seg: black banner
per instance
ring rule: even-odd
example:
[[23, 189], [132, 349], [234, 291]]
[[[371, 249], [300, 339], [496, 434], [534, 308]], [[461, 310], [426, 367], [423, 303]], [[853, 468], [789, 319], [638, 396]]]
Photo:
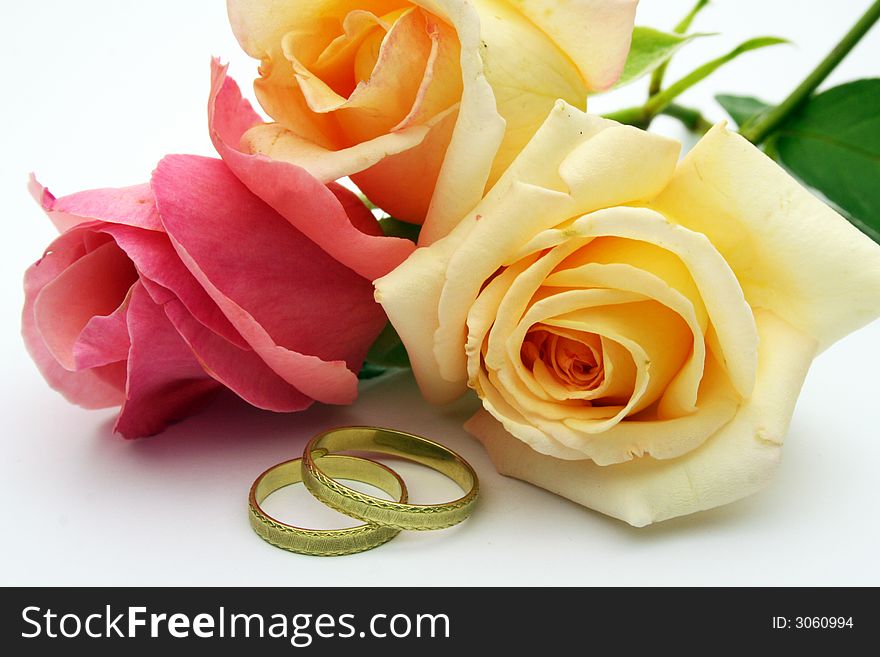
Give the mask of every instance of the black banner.
[[249, 647], [270, 650], [275, 654], [338, 654], [344, 651], [381, 650], [383, 654], [442, 654], [447, 651], [474, 653], [482, 646], [490, 647], [493, 654], [559, 651], [589, 654], [602, 647], [618, 650], [673, 648], [686, 654], [805, 645], [838, 649], [865, 645], [864, 640], [880, 638], [874, 589], [658, 589], [498, 588], [494, 589], [426, 588], [292, 588], [102, 589], [9, 589], [4, 590], [0, 621], [3, 647], [19, 648], [10, 655], [34, 648], [82, 648], [95, 655], [114, 654], [133, 646], [162, 649], [163, 654], [190, 654], [195, 647], [237, 655]]

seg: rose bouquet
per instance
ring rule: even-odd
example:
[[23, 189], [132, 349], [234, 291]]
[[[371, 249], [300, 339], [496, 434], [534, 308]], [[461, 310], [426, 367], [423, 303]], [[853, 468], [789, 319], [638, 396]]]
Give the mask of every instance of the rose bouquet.
[[[28, 349], [49, 384], [85, 408], [122, 406], [115, 429], [128, 438], [155, 434], [224, 387], [256, 407], [281, 412], [355, 401], [358, 377], [377, 376], [390, 367], [410, 366], [426, 400], [441, 405], [473, 390], [484, 407], [465, 425], [484, 445], [499, 471], [528, 481], [631, 524], [642, 525], [735, 501], [766, 485], [774, 473], [800, 388], [815, 355], [880, 314], [880, 199], [877, 184], [880, 81], [861, 80], [816, 94], [819, 84], [880, 16], [878, 1], [809, 77], [777, 106], [745, 97], [718, 97], [740, 128], [709, 124], [698, 110], [677, 104], [679, 95], [740, 55], [784, 42], [776, 37], [757, 37], [666, 85], [667, 62], [694, 38], [689, 27], [707, 3], [701, 0], [671, 33], [634, 26], [635, 0], [350, 0], [344, 3], [228, 0], [232, 28], [244, 51], [261, 62], [254, 91], [269, 120], [260, 117], [218, 60], [212, 62], [207, 131], [220, 159], [175, 155], [162, 159], [148, 184], [55, 197], [34, 180], [31, 191], [61, 233], [26, 275], [23, 332]], [[588, 113], [590, 96], [641, 78], [650, 78], [647, 102], [603, 117]], [[648, 130], [661, 113], [678, 119], [703, 138], [681, 159], [681, 144]]]

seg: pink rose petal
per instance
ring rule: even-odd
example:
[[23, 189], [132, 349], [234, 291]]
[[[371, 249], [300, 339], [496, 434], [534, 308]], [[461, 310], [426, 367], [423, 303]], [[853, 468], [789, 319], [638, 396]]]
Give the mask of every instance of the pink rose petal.
[[83, 232], [81, 240], [95, 248], [111, 236], [135, 264], [147, 289], [160, 304], [172, 297], [181, 299], [193, 315], [208, 327], [241, 348], [248, 348], [247, 344], [182, 263], [164, 232], [158, 214], [149, 184], [120, 189], [106, 189], [85, 191], [57, 199], [32, 177], [30, 190], [56, 225], [67, 224], [81, 228], [92, 228], [93, 232]]
[[[356, 396], [357, 378], [351, 370], [358, 370], [369, 345], [385, 323], [384, 314], [373, 300], [370, 283], [336, 261], [251, 193], [232, 175], [222, 161], [192, 156], [168, 156], [160, 164], [153, 176], [153, 189], [164, 226], [183, 262], [250, 345], [280, 377], [311, 398], [328, 403], [350, 403]], [[311, 197], [318, 213], [328, 206]], [[335, 196], [321, 185], [337, 204]]]
[[134, 267], [124, 252], [113, 241], [108, 241], [69, 265], [39, 291], [33, 303], [36, 326], [47, 348], [63, 368], [73, 371], [77, 369], [74, 356], [74, 347], [80, 334], [93, 317], [110, 315], [120, 306], [137, 277]]
[[210, 134], [216, 149], [228, 166], [249, 189], [271, 206], [293, 225], [337, 260], [369, 280], [373, 280], [391, 271], [415, 249], [409, 240], [379, 236], [373, 228], [367, 233], [351, 220], [331, 190], [296, 165], [242, 152], [239, 148], [242, 134], [261, 121], [247, 101], [243, 99], [236, 83], [226, 76], [226, 68], [215, 59], [212, 63], [212, 87], [209, 103]]
[[379, 236], [383, 235], [382, 229], [372, 212], [361, 200], [355, 193], [339, 184], [334, 182], [326, 184], [342, 205], [351, 223], [360, 231], [368, 235]]
[[124, 361], [96, 368], [73, 372], [63, 368], [49, 350], [38, 329], [34, 307], [37, 296], [46, 284], [53, 280], [86, 252], [81, 233], [74, 232], [64, 234], [54, 241], [44, 257], [27, 270], [24, 281], [25, 299], [22, 317], [22, 333], [27, 349], [47, 383], [71, 402], [87, 408], [101, 408], [117, 406], [123, 402], [126, 371]]
[[128, 356], [130, 344], [127, 322], [127, 314], [130, 290], [129, 294], [114, 312], [107, 316], [96, 315], [91, 318], [80, 333], [73, 347], [73, 353], [75, 369], [80, 370], [97, 367], [125, 360]]
[[57, 199], [31, 175], [29, 189], [32, 195], [46, 212], [60, 232], [85, 222], [96, 220], [133, 226], [149, 230], [163, 230], [156, 211], [149, 183], [124, 188], [88, 190]]
[[127, 315], [131, 346], [128, 361], [128, 379], [124, 404], [114, 428], [128, 439], [155, 434], [172, 422], [191, 414], [194, 405], [204, 402], [208, 396], [220, 389], [220, 385], [206, 374], [187, 345], [169, 321], [161, 307], [154, 303], [142, 285], [138, 282], [132, 290]]
[[279, 412], [288, 412], [302, 410], [311, 406], [314, 400], [300, 392], [273, 371], [257, 353], [250, 349], [244, 350], [238, 348], [211, 331], [193, 318], [180, 301], [172, 300], [164, 305], [166, 315], [190, 347], [205, 371], [250, 404], [263, 409]]
[[164, 231], [148, 232], [122, 225], [104, 225], [99, 230], [112, 236], [135, 264], [145, 287], [155, 302], [161, 305], [173, 299], [179, 299], [193, 316], [208, 328], [241, 349], [249, 349], [248, 343], [241, 336], [182, 262]]

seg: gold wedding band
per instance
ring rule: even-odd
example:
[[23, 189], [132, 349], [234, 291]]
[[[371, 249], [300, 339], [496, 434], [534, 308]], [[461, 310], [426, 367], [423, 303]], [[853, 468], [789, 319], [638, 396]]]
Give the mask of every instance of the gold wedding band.
[[[472, 467], [455, 452], [435, 442], [413, 435], [397, 431], [372, 427], [346, 427], [325, 432], [312, 439], [303, 453], [302, 480], [308, 490], [323, 503], [345, 514], [373, 524], [397, 530], [433, 530], [452, 526], [462, 521], [471, 514], [478, 495], [479, 485], [477, 476]], [[461, 498], [447, 503], [426, 505], [412, 505], [403, 500], [392, 502], [365, 494], [339, 483], [325, 466], [328, 453], [339, 451], [374, 452], [401, 457], [427, 466], [451, 478], [465, 493]]]
[[[260, 505], [269, 494], [286, 486], [303, 481], [303, 459], [294, 459], [276, 465], [263, 472], [253, 483], [249, 496], [249, 515], [251, 526], [260, 537], [279, 548], [302, 554], [321, 556], [340, 556], [365, 551], [383, 544], [398, 534], [400, 529], [370, 523], [339, 529], [306, 529], [280, 522], [263, 511]], [[315, 458], [327, 476], [364, 482], [376, 486], [389, 494], [401, 504], [406, 502], [408, 493], [404, 482], [394, 471], [379, 463], [358, 457], [338, 455], [324, 455]]]

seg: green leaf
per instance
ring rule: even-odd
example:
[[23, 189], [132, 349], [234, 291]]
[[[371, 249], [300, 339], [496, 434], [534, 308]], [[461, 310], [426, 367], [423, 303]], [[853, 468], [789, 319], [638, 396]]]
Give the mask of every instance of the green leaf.
[[805, 106], [780, 128], [773, 138], [773, 146], [780, 161], [801, 180], [817, 190], [851, 217], [853, 223], [876, 241], [880, 242], [880, 111], [880, 78], [860, 80], [841, 85], [814, 96]]
[[656, 95], [651, 98], [645, 106], [650, 115], [654, 116], [662, 111], [679, 95], [697, 83], [703, 80], [725, 64], [747, 52], [758, 49], [789, 42], [784, 39], [776, 37], [759, 37], [748, 40], [726, 54], [704, 64]]
[[633, 31], [631, 47], [621, 77], [613, 88], [618, 88], [634, 81], [652, 72], [671, 58], [674, 53], [686, 44], [696, 38], [711, 35], [700, 33], [685, 35], [666, 33], [652, 28], [636, 26]]
[[387, 368], [381, 367], [365, 361], [358, 375], [358, 380], [367, 380], [379, 377], [387, 372]]
[[410, 363], [406, 350], [399, 336], [390, 322], [389, 322], [372, 345], [365, 360], [369, 364], [385, 368], [410, 368]]
[[771, 105], [759, 99], [753, 97], [729, 95], [730, 94], [720, 94], [715, 96], [716, 101], [720, 104], [736, 123], [740, 127], [750, 120], [772, 107]]
[[404, 222], [389, 216], [387, 216], [379, 220], [380, 226], [386, 236], [404, 238], [417, 243], [420, 232], [421, 226]]

